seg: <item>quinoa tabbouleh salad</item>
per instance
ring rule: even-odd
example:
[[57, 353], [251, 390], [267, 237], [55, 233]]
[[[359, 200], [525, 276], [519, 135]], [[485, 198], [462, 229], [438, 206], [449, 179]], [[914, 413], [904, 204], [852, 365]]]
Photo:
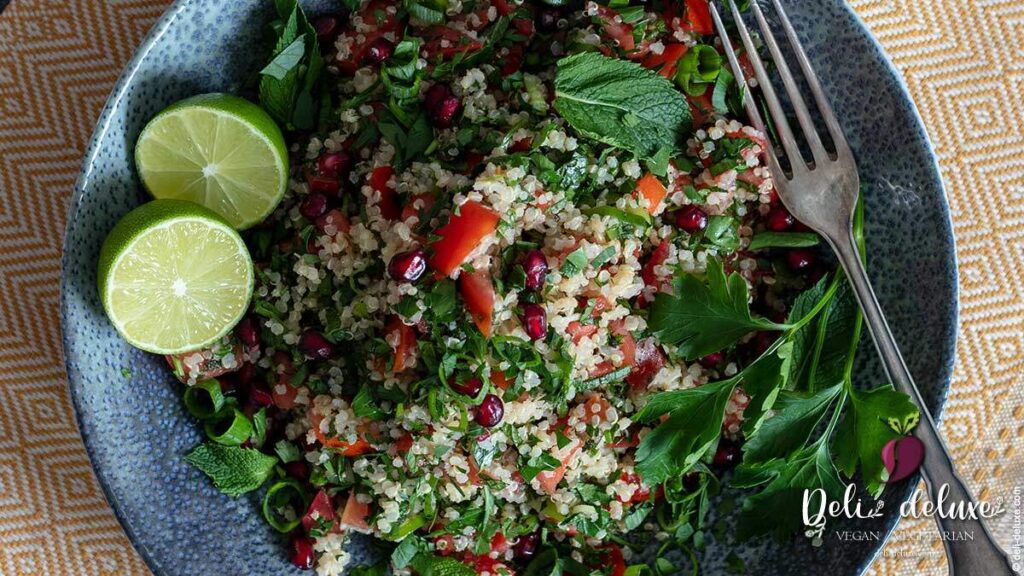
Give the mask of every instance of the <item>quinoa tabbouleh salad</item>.
[[[288, 538], [291, 562], [322, 574], [558, 574], [615, 576], [686, 572], [708, 538], [731, 541], [772, 533], [793, 534], [805, 487], [836, 495], [856, 471], [875, 496], [884, 486], [880, 447], [913, 427], [917, 413], [911, 402], [888, 386], [860, 391], [851, 385], [851, 367], [862, 320], [842, 277], [818, 258], [817, 237], [790, 216], [777, 199], [764, 157], [770, 137], [747, 125], [741, 111], [744, 90], [757, 90], [756, 82], [737, 81], [720, 50], [706, 0], [578, 2], [527, 0], [345, 0], [346, 9], [308, 20], [293, 0], [275, 1], [274, 51], [259, 78], [259, 106], [235, 97], [208, 95], [181, 102], [156, 118], [140, 139], [137, 158], [142, 181], [157, 199], [125, 219], [140, 236], [104, 251], [100, 283], [108, 313], [130, 343], [162, 354], [185, 387], [184, 406], [204, 424], [208, 440], [185, 457], [231, 497], [259, 490], [265, 519]], [[183, 246], [223, 254], [221, 260], [187, 259], [167, 282], [127, 284], [125, 268], [150, 230], [176, 234]], [[738, 533], [725, 533], [709, 514], [721, 479], [737, 489]], [[354, 532], [376, 536], [389, 557], [379, 566], [353, 566], [345, 544]], [[156, 332], [148, 336], [129, 308], [151, 290], [165, 290]], [[171, 321], [185, 322], [181, 339], [170, 342]], [[175, 162], [192, 167], [193, 178], [180, 177]]]

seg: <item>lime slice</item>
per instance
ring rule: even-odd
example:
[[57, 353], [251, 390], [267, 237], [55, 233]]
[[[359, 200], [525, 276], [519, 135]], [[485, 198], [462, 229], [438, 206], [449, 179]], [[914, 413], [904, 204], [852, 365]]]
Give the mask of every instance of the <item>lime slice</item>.
[[176, 354], [203, 348], [225, 336], [246, 312], [253, 289], [253, 264], [241, 236], [215, 213], [195, 203], [178, 200], [156, 200], [140, 206], [122, 218], [107, 237], [101, 250], [98, 273], [99, 290], [104, 308], [113, 325], [130, 344], [146, 351], [161, 354]]
[[187, 200], [203, 205], [220, 215], [237, 229], [245, 229], [265, 219], [281, 200], [286, 189], [288, 176], [288, 160], [284, 137], [274, 120], [256, 104], [230, 94], [208, 94], [185, 99], [170, 106], [151, 120], [140, 135], [135, 152], [137, 168], [143, 184], [154, 197]]

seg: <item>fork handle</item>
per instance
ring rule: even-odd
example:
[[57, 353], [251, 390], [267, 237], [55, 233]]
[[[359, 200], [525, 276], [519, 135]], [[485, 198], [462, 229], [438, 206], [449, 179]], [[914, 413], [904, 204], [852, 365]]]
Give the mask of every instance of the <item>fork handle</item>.
[[[848, 231], [845, 236], [829, 240], [851, 284], [884, 367], [896, 390], [908, 395], [921, 411], [920, 423], [914, 431], [915, 436], [924, 444], [925, 450], [922, 473], [931, 502], [944, 511], [972, 507], [975, 502], [968, 489], [957, 473], [949, 453], [904, 361], [872, 288], [852, 233]], [[993, 539], [984, 522], [977, 514], [964, 520], [937, 513], [935, 517], [946, 552], [950, 575], [1014, 575], [1008, 556]]]

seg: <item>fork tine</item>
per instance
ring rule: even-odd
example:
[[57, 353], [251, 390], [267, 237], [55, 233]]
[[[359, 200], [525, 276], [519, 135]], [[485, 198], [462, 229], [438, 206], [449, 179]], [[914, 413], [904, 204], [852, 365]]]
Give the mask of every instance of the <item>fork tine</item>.
[[[807, 166], [803, 159], [791, 128], [762, 61], [754, 44], [736, 2], [729, 0], [724, 0], [730, 7], [739, 33], [754, 70], [780, 139], [786, 154], [790, 159], [791, 169], [794, 174], [807, 171]], [[779, 165], [774, 154], [768, 154], [769, 158], [773, 160], [774, 165]], [[782, 174], [780, 170], [775, 174]]]
[[794, 28], [779, 0], [771, 0], [779, 16], [780, 21], [819, 109], [825, 121], [837, 151], [849, 153], [849, 149], [842, 130], [829, 102], [825, 97], [819, 80], [796, 33]]
[[[771, 56], [776, 65], [785, 89], [796, 114], [798, 122], [803, 132], [816, 163], [827, 161], [827, 153], [823, 146], [811, 115], [797, 83], [766, 19], [757, 2], [753, 0], [751, 7]], [[781, 14], [781, 7], [776, 5]]]
[[723, 21], [714, 3], [710, 3], [710, 8], [715, 27], [721, 41], [734, 76], [743, 88], [743, 102], [744, 108], [754, 127], [767, 136], [767, 131], [763, 119], [746, 82], [745, 77]]

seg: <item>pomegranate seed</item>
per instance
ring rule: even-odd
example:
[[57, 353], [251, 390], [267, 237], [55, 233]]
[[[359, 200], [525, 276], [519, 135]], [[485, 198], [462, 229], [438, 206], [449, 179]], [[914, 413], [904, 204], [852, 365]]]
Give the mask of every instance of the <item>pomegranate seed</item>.
[[329, 341], [319, 332], [312, 330], [306, 330], [300, 337], [298, 343], [298, 347], [305, 357], [312, 360], [321, 359], [327, 359], [333, 356], [335, 352], [334, 345]]
[[548, 265], [544, 254], [539, 250], [532, 250], [525, 255], [523, 266], [526, 278], [525, 283], [526, 290], [536, 291], [541, 290], [544, 285], [548, 269]]
[[314, 539], [300, 534], [293, 537], [291, 543], [290, 561], [295, 566], [301, 569], [308, 570], [313, 568], [315, 560], [314, 545]]
[[317, 167], [320, 174], [327, 177], [347, 177], [351, 171], [352, 165], [352, 161], [350, 155], [343, 151], [325, 153], [319, 157], [317, 163]]
[[249, 398], [251, 402], [259, 406], [271, 406], [273, 403], [273, 398], [270, 391], [260, 386], [252, 385], [249, 391]]
[[461, 100], [453, 94], [451, 90], [448, 86], [441, 84], [436, 84], [428, 90], [425, 96], [425, 102], [429, 117], [434, 125], [440, 128], [447, 128], [452, 126], [457, 115], [461, 112], [462, 106]]
[[285, 469], [288, 475], [299, 480], [306, 480], [309, 476], [309, 469], [305, 462], [298, 460], [289, 463], [285, 465]]
[[483, 384], [481, 380], [475, 377], [474, 377], [460, 383], [453, 379], [449, 381], [449, 386], [456, 392], [463, 395], [475, 398], [483, 388]]
[[425, 106], [427, 110], [431, 110], [435, 108], [446, 98], [452, 95], [450, 88], [444, 84], [435, 84], [425, 93], [424, 100]]
[[715, 352], [710, 354], [709, 354], [698, 360], [700, 365], [708, 369], [712, 369], [718, 366], [724, 359], [724, 352]]
[[804, 249], [792, 249], [787, 255], [787, 265], [794, 271], [801, 272], [810, 268], [816, 262], [817, 258], [815, 251]]
[[341, 30], [341, 22], [339, 17], [334, 15], [326, 15], [314, 19], [311, 23], [322, 49], [334, 43]]
[[235, 334], [245, 347], [254, 348], [260, 344], [260, 336], [257, 323], [251, 316], [245, 316], [238, 324], [235, 329]]
[[769, 211], [767, 218], [767, 227], [771, 230], [777, 232], [785, 231], [791, 228], [794, 224], [795, 220], [791, 214], [782, 206], [776, 206]]
[[493, 394], [487, 394], [476, 410], [475, 421], [482, 426], [489, 428], [495, 426], [501, 422], [504, 414], [504, 406], [502, 400], [497, 396]]
[[414, 283], [419, 280], [427, 269], [427, 260], [426, 253], [421, 249], [416, 249], [400, 253], [393, 256], [388, 265], [388, 271], [390, 276], [396, 281], [406, 283]]
[[311, 221], [314, 221], [327, 212], [328, 206], [328, 199], [323, 193], [315, 192], [306, 197], [300, 206], [299, 210], [303, 217]]
[[368, 46], [364, 59], [368, 63], [378, 65], [390, 59], [394, 53], [395, 48], [395, 44], [383, 37], [379, 37]]
[[720, 441], [712, 462], [713, 466], [720, 469], [729, 469], [735, 467], [742, 460], [742, 451], [739, 443], [723, 438]]
[[521, 536], [517, 539], [512, 548], [515, 559], [520, 562], [524, 562], [528, 561], [534, 557], [540, 544], [540, 535], [538, 531], [533, 533]]
[[310, 193], [320, 193], [331, 196], [337, 195], [340, 190], [340, 182], [336, 177], [316, 176], [310, 176], [306, 179]]
[[526, 333], [533, 340], [540, 340], [545, 337], [547, 330], [547, 325], [546, 310], [541, 306], [537, 304], [526, 304], [523, 309], [523, 322]]
[[675, 221], [676, 226], [686, 232], [691, 234], [702, 231], [707, 227], [709, 219], [707, 213], [697, 205], [689, 205], [679, 210], [674, 213]]
[[536, 17], [536, 21], [537, 29], [543, 33], [551, 33], [557, 31], [558, 26], [557, 25], [560, 18], [560, 13], [558, 10], [551, 7], [544, 7], [539, 10]]

